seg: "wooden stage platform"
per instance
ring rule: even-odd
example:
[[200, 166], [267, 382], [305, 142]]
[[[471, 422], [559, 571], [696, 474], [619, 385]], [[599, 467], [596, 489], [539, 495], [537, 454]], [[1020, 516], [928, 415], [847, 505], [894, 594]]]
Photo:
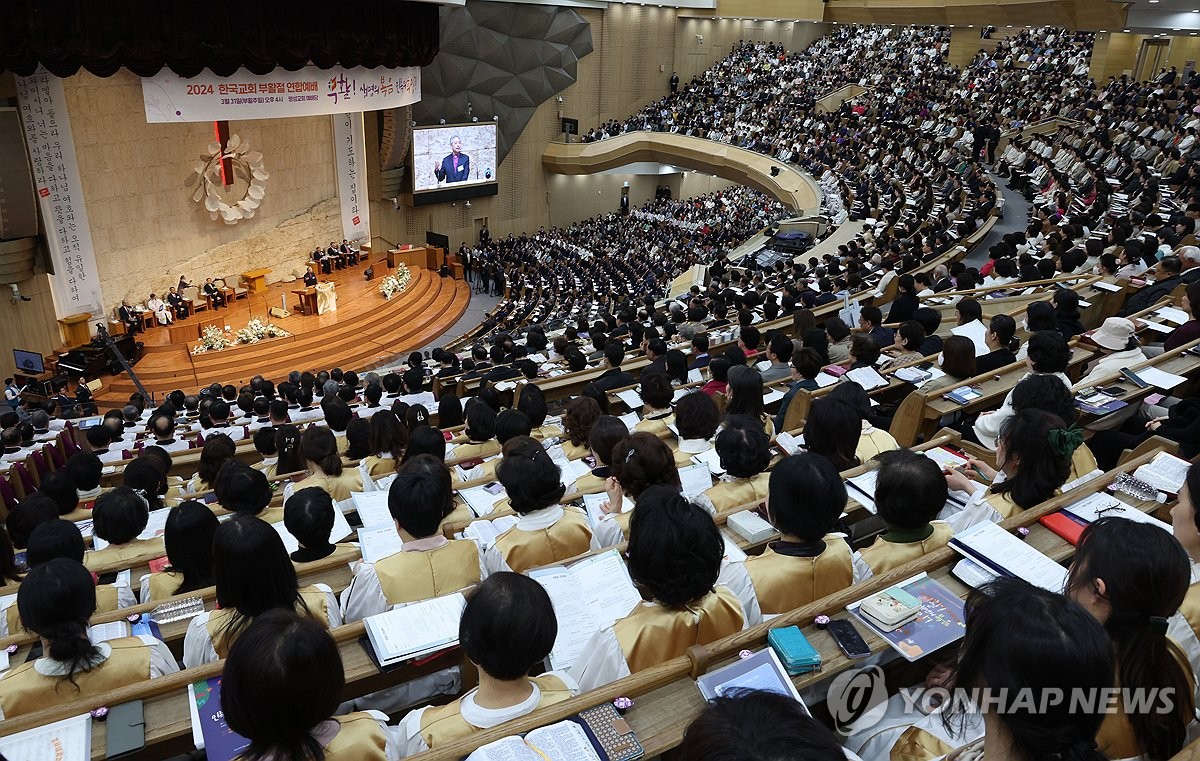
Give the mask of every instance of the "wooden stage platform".
[[[363, 267], [337, 271], [327, 278], [336, 284], [337, 310], [323, 315], [300, 316], [293, 290], [304, 287], [301, 281], [271, 284], [264, 292], [234, 301], [227, 308], [198, 312], [182, 322], [200, 324], [221, 318], [233, 334], [255, 318], [275, 324], [293, 335], [248, 345], [234, 345], [220, 351], [191, 355], [187, 344], [171, 342], [168, 327], [157, 327], [136, 336], [145, 346], [145, 353], [134, 369], [146, 389], [157, 394], [181, 389], [188, 393], [215, 382], [243, 385], [258, 373], [278, 383], [292, 370], [313, 371], [335, 367], [358, 371], [374, 369], [427, 344], [451, 327], [465, 311], [470, 299], [470, 288], [464, 281], [440, 277], [436, 272], [421, 268], [411, 268], [412, 279], [407, 290], [385, 301], [378, 288], [387, 266], [382, 266], [383, 272], [370, 282], [363, 279]], [[125, 373], [105, 380], [97, 401], [103, 407], [122, 404], [137, 389]], [[291, 317], [269, 318], [268, 309], [280, 306], [285, 292]], [[382, 264], [375, 263], [377, 274]]]

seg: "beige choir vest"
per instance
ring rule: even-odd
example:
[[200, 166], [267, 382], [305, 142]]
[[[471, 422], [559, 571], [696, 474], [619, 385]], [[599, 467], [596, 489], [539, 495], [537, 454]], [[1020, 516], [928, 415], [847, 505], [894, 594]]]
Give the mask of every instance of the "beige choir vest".
[[[236, 610], [226, 609], [212, 610], [206, 628], [215, 651], [219, 658], [226, 658], [232, 642], [225, 630], [236, 614]], [[329, 621], [326, 593], [313, 587], [308, 587], [300, 590], [302, 599], [308, 609], [310, 616], [320, 622], [328, 629]]]
[[393, 605], [429, 599], [461, 590], [480, 582], [480, 568], [478, 547], [475, 542], [468, 540], [456, 540], [431, 551], [409, 551], [399, 552], [377, 561], [374, 565], [383, 593], [389, 605]]
[[750, 478], [731, 481], [723, 481], [706, 490], [705, 494], [718, 512], [756, 502], [765, 502], [768, 494], [769, 473], [760, 473]]
[[[118, 610], [118, 593], [115, 585], [96, 585], [96, 599], [97, 605], [95, 613], [108, 613]], [[7, 620], [9, 636], [25, 633], [27, 632], [20, 618], [17, 604], [15, 602], [5, 610]]]
[[613, 630], [631, 672], [636, 673], [682, 655], [692, 645], [705, 645], [742, 630], [744, 622], [744, 614], [736, 596], [723, 586], [684, 609], [678, 610], [658, 605], [640, 605], [630, 615], [614, 623]]
[[387, 761], [387, 738], [378, 720], [366, 713], [356, 712], [333, 718], [341, 726], [335, 738], [324, 748], [325, 761]]
[[[452, 702], [442, 706], [429, 707], [421, 715], [420, 733], [427, 746], [432, 749], [469, 735], [480, 730], [464, 720], [461, 714], [462, 697]], [[558, 677], [548, 674], [530, 679], [540, 688], [541, 696], [535, 710], [559, 703], [571, 697], [571, 692]]]
[[495, 547], [513, 571], [519, 573], [531, 568], [557, 562], [586, 552], [590, 549], [591, 533], [586, 517], [577, 510], [566, 508], [562, 517], [548, 528], [528, 531], [513, 527], [496, 538]]
[[852, 551], [846, 541], [839, 536], [825, 536], [826, 548], [819, 556], [805, 557], [776, 554], [769, 545], [761, 555], [748, 557], [744, 566], [751, 579], [761, 610], [765, 614], [781, 614], [849, 587], [853, 581]]
[[39, 711], [81, 698], [99, 695], [149, 679], [150, 673], [151, 647], [135, 636], [111, 640], [112, 653], [105, 661], [88, 671], [77, 672], [73, 676], [77, 688], [64, 678], [43, 676], [34, 670], [35, 661], [26, 662], [0, 676], [0, 705], [6, 718]]
[[889, 542], [879, 535], [872, 545], [860, 551], [861, 558], [871, 569], [875, 575], [880, 575], [923, 556], [932, 551], [945, 546], [953, 536], [953, 529], [944, 521], [932, 521], [933, 533], [928, 537], [920, 541], [908, 543]]

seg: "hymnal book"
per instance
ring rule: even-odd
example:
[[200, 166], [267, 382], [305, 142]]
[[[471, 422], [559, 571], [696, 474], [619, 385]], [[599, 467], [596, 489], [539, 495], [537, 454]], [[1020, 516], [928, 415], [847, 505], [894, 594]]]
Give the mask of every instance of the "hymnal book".
[[916, 618], [892, 631], [883, 631], [860, 612], [861, 601], [848, 605], [846, 609], [861, 621], [875, 634], [889, 643], [891, 647], [911, 662], [962, 638], [965, 633], [965, 624], [963, 600], [924, 572], [895, 585], [920, 601], [921, 608]]
[[630, 411], [623, 415], [617, 417], [625, 424], [627, 429], [631, 434], [635, 431], [635, 427], [640, 420], [637, 411]]
[[860, 603], [860, 614], [882, 631], [892, 631], [917, 617], [921, 608], [920, 601], [901, 588], [892, 587], [864, 600]]
[[955, 535], [949, 542], [951, 548], [1001, 576], [1020, 578], [1029, 583], [1055, 593], [1061, 593], [1065, 587], [1068, 572], [1065, 568], [996, 524], [989, 522], [983, 522]]
[[787, 455], [793, 455], [798, 453], [804, 446], [804, 440], [803, 435], [795, 436], [787, 432], [779, 432], [776, 436], [775, 441], [776, 445]]
[[912, 384], [918, 385], [933, 378], [932, 374], [928, 371], [922, 370], [918, 367], [913, 366], [909, 367], [903, 367], [896, 370], [894, 374], [899, 379]]
[[712, 475], [707, 465], [700, 464], [679, 468], [679, 474], [682, 494], [689, 500], [693, 500], [713, 486]]
[[189, 703], [193, 737], [196, 748], [204, 750], [209, 761], [231, 761], [248, 747], [249, 740], [235, 733], [226, 723], [221, 706], [221, 677], [217, 676], [188, 685]]
[[1092, 284], [1093, 287], [1099, 289], [1111, 292], [1118, 292], [1122, 290], [1120, 286], [1105, 281], [1098, 281]]
[[518, 516], [511, 515], [499, 517], [493, 520], [480, 520], [472, 521], [462, 533], [464, 538], [474, 540], [479, 546], [480, 550], [486, 550], [495, 544], [495, 540], [506, 531], [517, 524], [519, 520]]
[[388, 505], [388, 490], [370, 492], [352, 492], [350, 496], [361, 525], [365, 528], [391, 527], [395, 524]]
[[704, 674], [697, 679], [697, 685], [704, 699], [710, 702], [719, 697], [736, 694], [738, 690], [762, 690], [789, 697], [799, 702], [807, 714], [808, 709], [772, 647], [767, 647], [750, 656]]
[[528, 571], [528, 575], [543, 586], [551, 598], [559, 625], [558, 632], [549, 660], [552, 669], [567, 669], [576, 662], [592, 635], [610, 626], [617, 620], [626, 616], [640, 603], [642, 598], [635, 588], [624, 563], [616, 550], [609, 550], [580, 561], [569, 567], [561, 566]]
[[574, 721], [567, 720], [532, 730], [523, 737], [512, 736], [481, 746], [467, 757], [467, 761], [610, 761], [607, 753], [600, 755], [603, 749], [599, 745], [595, 745], [582, 726]]
[[850, 370], [846, 372], [844, 377], [849, 380], [858, 384], [864, 389], [868, 391], [874, 389], [888, 386], [889, 382], [872, 367], [862, 367]]
[[944, 398], [959, 404], [964, 405], [982, 397], [982, 393], [978, 387], [974, 386], [964, 386], [955, 389], [943, 395]]
[[836, 374], [832, 374], [823, 370], [822, 372], [819, 372], [815, 379], [819, 388], [823, 388], [831, 386], [838, 382], [840, 373]]
[[688, 371], [687, 380], [689, 384], [698, 383], [703, 383], [704, 380], [702, 372], [699, 368], [694, 368]]
[[80, 715], [36, 727], [0, 738], [0, 754], [13, 761], [88, 761], [92, 754], [91, 717], [88, 712]]
[[1152, 461], [1141, 466], [1134, 471], [1134, 477], [1148, 483], [1161, 491], [1167, 492], [1171, 494], [1178, 494], [1183, 486], [1190, 466], [1189, 462], [1167, 452], [1159, 452]]
[[569, 493], [574, 487], [575, 481], [579, 478], [590, 473], [591, 470], [586, 463], [582, 459], [570, 460], [564, 458], [554, 461], [560, 467], [560, 481], [567, 489]]
[[877, 510], [874, 499], [878, 470], [874, 468], [856, 476], [849, 477], [846, 482], [848, 495], [872, 514], [876, 514]]
[[[608, 498], [607, 493], [601, 492], [600, 493], [584, 495], [583, 500], [585, 511], [588, 517], [589, 525], [593, 528], [602, 520], [605, 514], [600, 507]], [[623, 496], [623, 501], [620, 512], [627, 512], [634, 508], [634, 502], [627, 496]]]
[[491, 513], [495, 509], [495, 504], [503, 499], [506, 495], [502, 486], [497, 481], [488, 484], [459, 490], [457, 494], [464, 500], [475, 517], [482, 517]]
[[434, 653], [458, 643], [459, 622], [466, 603], [464, 595], [459, 592], [453, 594], [414, 603], [363, 619], [367, 637], [381, 666], [387, 666]]
[[370, 528], [364, 528], [357, 531], [363, 560], [368, 563], [374, 563], [381, 559], [402, 551], [403, 542], [393, 525]]

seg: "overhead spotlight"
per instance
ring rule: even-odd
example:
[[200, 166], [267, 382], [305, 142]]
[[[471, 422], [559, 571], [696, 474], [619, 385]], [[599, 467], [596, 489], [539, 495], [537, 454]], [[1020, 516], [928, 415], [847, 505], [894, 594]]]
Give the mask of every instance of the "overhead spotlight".
[[498, 122], [499, 118], [498, 115], [493, 115], [492, 120], [496, 122]]
[[417, 122], [415, 120], [411, 120], [410, 122], [410, 126], [412, 127], [416, 127], [417, 126]]
[[444, 118], [439, 119], [439, 125], [445, 125], [446, 123], [446, 119]]
[[478, 117], [472, 115], [471, 120], [474, 123], [479, 121]]
[[563, 97], [560, 94], [556, 99], [559, 104], [562, 104], [564, 101]]

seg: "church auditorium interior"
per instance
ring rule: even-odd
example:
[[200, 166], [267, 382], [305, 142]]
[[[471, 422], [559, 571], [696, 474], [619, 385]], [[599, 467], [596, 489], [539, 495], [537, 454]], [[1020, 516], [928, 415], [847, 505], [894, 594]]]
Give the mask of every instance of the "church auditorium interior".
[[1200, 249], [1200, 0], [673, 0], [363, 0], [354, 4], [12, 0], [0, 7], [0, 475], [0, 760], [420, 761], [1083, 761], [1196, 758], [1200, 751], [1200, 506]]

